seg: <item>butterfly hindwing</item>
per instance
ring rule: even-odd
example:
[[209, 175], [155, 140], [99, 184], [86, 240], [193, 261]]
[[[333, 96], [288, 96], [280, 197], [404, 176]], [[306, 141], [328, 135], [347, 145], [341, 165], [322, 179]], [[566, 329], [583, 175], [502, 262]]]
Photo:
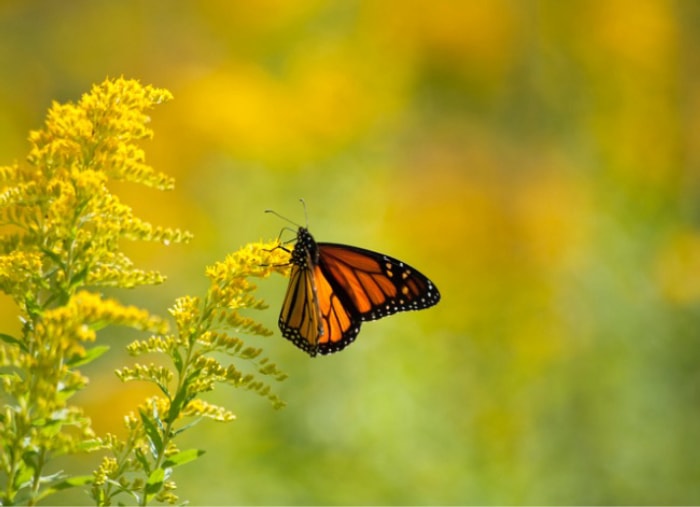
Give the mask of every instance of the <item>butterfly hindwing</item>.
[[318, 353], [327, 354], [342, 350], [355, 339], [360, 329], [361, 319], [345, 302], [334, 288], [319, 266], [314, 269], [314, 278], [317, 289], [319, 309], [324, 333], [318, 338]]

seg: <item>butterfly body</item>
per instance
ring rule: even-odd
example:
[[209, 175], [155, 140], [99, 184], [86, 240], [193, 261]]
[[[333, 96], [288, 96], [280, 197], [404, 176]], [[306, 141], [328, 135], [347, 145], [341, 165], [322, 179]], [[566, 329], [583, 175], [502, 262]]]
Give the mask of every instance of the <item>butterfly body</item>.
[[283, 335], [297, 346], [312, 356], [340, 351], [355, 340], [363, 321], [375, 320], [402, 311], [423, 309], [435, 305], [440, 299], [439, 291], [429, 279], [410, 266], [390, 256], [357, 247], [332, 243], [317, 243], [306, 227], [300, 227], [290, 261], [292, 268], [289, 285], [280, 316], [279, 325]]

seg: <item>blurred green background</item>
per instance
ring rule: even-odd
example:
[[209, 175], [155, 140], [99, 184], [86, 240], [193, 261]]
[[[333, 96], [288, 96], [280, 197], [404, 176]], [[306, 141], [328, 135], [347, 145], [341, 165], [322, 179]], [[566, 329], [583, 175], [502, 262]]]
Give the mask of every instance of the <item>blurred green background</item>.
[[[171, 90], [176, 100], [152, 112], [155, 139], [145, 145], [148, 163], [176, 177], [178, 187], [167, 195], [126, 185], [114, 189], [148, 221], [192, 230], [196, 239], [187, 246], [125, 245], [140, 266], [160, 269], [170, 277], [166, 285], [111, 294], [161, 314], [176, 296], [205, 291], [204, 267], [248, 242], [276, 237], [284, 222], [262, 212], [267, 207], [303, 223], [300, 196], [307, 201], [310, 227], [318, 240], [346, 243], [382, 251], [413, 264], [433, 279], [444, 296], [438, 307], [366, 324], [356, 343], [338, 355], [311, 359], [279, 336], [255, 340], [291, 377], [277, 389], [289, 406], [277, 412], [255, 395], [221, 388], [213, 397], [239, 414], [234, 424], [203, 423], [182, 445], [208, 449], [207, 455], [175, 476], [181, 497], [199, 504], [700, 504], [700, 3], [692, 0], [453, 1], [427, 0], [326, 1], [302, 0], [0, 1], [0, 162], [5, 165], [26, 156], [28, 130], [40, 127], [51, 100], [76, 100], [96, 82], [121, 75]], [[120, 431], [121, 417], [148, 393], [138, 385], [122, 386], [111, 371], [128, 360], [122, 348], [137, 335], [116, 331], [102, 334], [114, 353], [89, 373], [92, 383], [81, 399], [99, 431]], [[270, 309], [258, 316], [274, 330], [287, 280], [277, 277], [259, 283]], [[15, 308], [2, 298], [0, 332], [16, 330]], [[52, 497], [53, 502], [86, 502], [87, 496]], [[93, 466], [95, 457], [68, 466]]]

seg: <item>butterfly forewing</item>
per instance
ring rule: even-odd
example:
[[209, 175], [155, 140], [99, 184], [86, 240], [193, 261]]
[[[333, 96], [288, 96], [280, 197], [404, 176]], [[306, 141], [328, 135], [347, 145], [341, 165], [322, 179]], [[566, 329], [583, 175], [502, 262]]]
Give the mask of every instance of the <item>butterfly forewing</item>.
[[318, 341], [323, 332], [314, 279], [309, 268], [303, 266], [293, 265], [289, 284], [279, 319], [279, 327], [284, 337], [290, 340], [297, 346], [313, 356], [316, 354]]
[[362, 320], [373, 320], [402, 311], [423, 309], [434, 305], [441, 299], [438, 290], [430, 280], [414, 268], [390, 256], [356, 247], [325, 243], [319, 243], [320, 265], [329, 279], [337, 283], [338, 293], [345, 293]]

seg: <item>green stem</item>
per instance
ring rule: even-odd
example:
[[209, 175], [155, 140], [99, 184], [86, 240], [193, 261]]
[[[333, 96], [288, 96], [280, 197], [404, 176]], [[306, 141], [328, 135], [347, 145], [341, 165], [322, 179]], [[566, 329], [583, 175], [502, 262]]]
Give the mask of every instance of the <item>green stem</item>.
[[[129, 457], [133, 449], [134, 449], [137, 437], [131, 432], [123, 450], [120, 454], [116, 456], [118, 465], [116, 471], [112, 474], [112, 478], [117, 478], [122, 477], [126, 470], [129, 463]], [[111, 505], [111, 499], [113, 495], [119, 494], [120, 490], [112, 494], [113, 483], [107, 481], [104, 485], [105, 497], [104, 495], [105, 503], [101, 505]]]
[[[19, 458], [18, 454], [19, 446], [16, 438], [11, 447], [10, 468], [9, 470], [4, 501], [9, 505], [14, 504], [14, 500], [17, 492], [14, 488], [17, 472], [18, 472]], [[15, 427], [16, 429], [16, 422]]]
[[40, 492], [42, 471], [45, 464], [46, 458], [46, 451], [43, 447], [38, 453], [37, 466], [34, 472], [32, 483], [31, 494], [28, 501], [28, 505], [36, 505]]
[[[175, 396], [169, 398], [171, 402], [176, 399], [181, 399], [181, 390], [187, 389], [186, 380], [189, 375], [189, 369], [195, 349], [197, 337], [207, 330], [206, 322], [213, 309], [209, 303], [207, 298], [204, 303], [202, 312], [195, 328], [189, 335], [187, 341], [187, 349], [185, 357], [182, 363], [182, 368], [178, 370], [178, 378]], [[164, 461], [169, 444], [172, 439], [174, 423], [179, 414], [169, 417], [163, 432], [162, 439], [163, 444], [162, 450], [157, 457], [153, 470], [159, 469]], [[147, 505], [147, 480], [140, 500], [141, 507]], [[183, 410], [184, 406], [178, 408], [179, 411]]]

